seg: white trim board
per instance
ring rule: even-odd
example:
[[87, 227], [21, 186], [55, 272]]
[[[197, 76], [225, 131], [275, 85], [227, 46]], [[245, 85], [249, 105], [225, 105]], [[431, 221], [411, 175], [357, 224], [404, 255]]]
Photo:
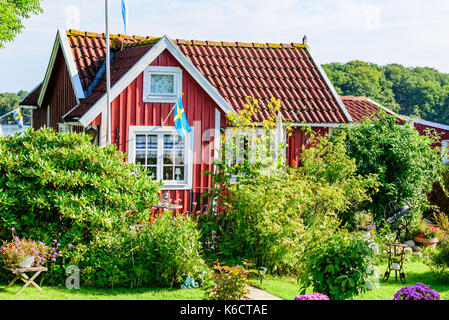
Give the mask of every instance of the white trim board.
[[449, 131], [449, 126], [447, 125], [442, 124], [425, 120], [417, 119], [412, 119], [408, 117], [404, 116], [400, 116], [402, 117], [410, 120], [412, 124], [416, 123], [431, 127]]
[[[169, 38], [165, 34], [126, 74], [111, 88], [111, 102], [124, 90], [166, 49], [170, 52], [173, 56], [187, 71], [194, 79], [209, 95], [226, 114], [235, 113], [235, 111], [223, 97], [219, 93], [217, 90], [201, 73]], [[89, 125], [100, 113], [106, 110], [106, 94], [96, 102], [78, 121], [85, 126]]]
[[58, 29], [56, 37], [53, 48], [51, 54], [49, 63], [39, 95], [38, 100], [38, 106], [41, 106], [53, 71], [54, 66], [58, 51], [60, 47], [63, 53], [66, 64], [67, 69], [69, 73], [74, 91], [77, 100], [77, 104], [79, 104], [79, 100], [85, 98], [80, 79], [73, 57], [70, 45], [67, 36], [66, 31], [62, 29]]

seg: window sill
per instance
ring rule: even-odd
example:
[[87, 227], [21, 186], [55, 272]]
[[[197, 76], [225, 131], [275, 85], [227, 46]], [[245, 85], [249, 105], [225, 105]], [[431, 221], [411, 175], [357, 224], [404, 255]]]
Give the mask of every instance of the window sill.
[[191, 190], [192, 188], [192, 186], [187, 184], [164, 184], [161, 189], [162, 190]]
[[143, 97], [143, 102], [146, 103], [176, 103], [178, 100], [176, 96], [165, 96], [167, 97], [161, 96], [154, 96], [150, 97]]

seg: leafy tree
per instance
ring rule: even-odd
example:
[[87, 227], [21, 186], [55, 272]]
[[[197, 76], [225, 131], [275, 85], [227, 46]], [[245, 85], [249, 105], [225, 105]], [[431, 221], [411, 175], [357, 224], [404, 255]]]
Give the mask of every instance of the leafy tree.
[[436, 69], [425, 67], [405, 67], [399, 64], [392, 64], [381, 66], [361, 61], [351, 61], [345, 64], [339, 63], [330, 63], [322, 66], [340, 95], [357, 95], [366, 96], [403, 115], [410, 115], [432, 121], [449, 124], [449, 74], [440, 73]]
[[347, 152], [350, 157], [355, 159], [357, 167], [357, 173], [363, 176], [377, 174], [380, 183], [379, 190], [366, 205], [373, 213], [377, 219], [383, 216], [384, 210], [391, 201], [401, 202], [408, 201], [413, 205], [415, 210], [419, 212], [427, 206], [427, 194], [432, 188], [433, 183], [438, 179], [443, 167], [439, 148], [431, 148], [438, 136], [429, 132], [423, 137], [409, 125], [401, 126], [397, 125], [395, 117], [381, 112], [377, 120], [361, 122], [356, 125], [335, 130], [331, 139], [335, 139], [341, 134], [345, 134]]
[[21, 33], [24, 27], [22, 20], [30, 18], [33, 14], [35, 15], [43, 12], [41, 6], [42, 0], [0, 0], [0, 49], [3, 48], [5, 43], [8, 42], [13, 41], [16, 36]]
[[19, 102], [27, 95], [26, 91], [21, 90], [17, 93], [0, 93], [0, 116], [19, 107]]

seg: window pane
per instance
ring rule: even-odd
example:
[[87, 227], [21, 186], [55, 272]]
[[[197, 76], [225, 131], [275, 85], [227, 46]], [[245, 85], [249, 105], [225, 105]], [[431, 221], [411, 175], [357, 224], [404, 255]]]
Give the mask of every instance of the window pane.
[[173, 155], [173, 151], [171, 150], [166, 151], [168, 150], [164, 151], [163, 162], [165, 164], [173, 164], [174, 162]]
[[150, 83], [151, 82], [150, 88], [150, 92], [153, 94], [174, 94], [174, 75], [152, 74], [151, 75]]
[[157, 150], [149, 150], [147, 153], [147, 164], [150, 165], [157, 165]]
[[184, 166], [179, 166], [175, 167], [175, 180], [178, 181], [184, 181]]
[[164, 149], [173, 149], [174, 145], [174, 136], [170, 134], [171, 135], [164, 135]]
[[158, 146], [157, 139], [157, 135], [148, 135], [147, 144], [147, 148], [150, 149], [157, 149], [157, 144]]
[[155, 166], [150, 166], [145, 169], [147, 169], [147, 173], [149, 177], [153, 180], [156, 180], [157, 172], [157, 167]]
[[179, 135], [175, 135], [174, 140], [175, 138], [175, 148], [180, 149], [184, 149], [184, 139], [181, 139]]
[[173, 166], [164, 166], [163, 171], [163, 180], [173, 180]]
[[178, 164], [182, 164], [183, 166], [184, 162], [184, 150], [182, 149], [178, 149], [176, 150], [175, 151], [175, 163]]
[[145, 151], [137, 151], [136, 154], [136, 164], [146, 165], [145, 160], [146, 155]]
[[145, 149], [146, 140], [146, 136], [144, 135], [136, 135], [136, 149]]

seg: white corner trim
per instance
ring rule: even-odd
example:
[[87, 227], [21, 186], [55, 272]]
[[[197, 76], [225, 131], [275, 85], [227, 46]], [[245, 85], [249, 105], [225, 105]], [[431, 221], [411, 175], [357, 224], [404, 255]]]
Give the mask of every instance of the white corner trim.
[[105, 147], [107, 143], [107, 118], [105, 114], [105, 112], [104, 112], [102, 113], [101, 114], [101, 122], [99, 134], [99, 146], [101, 147]]
[[[174, 44], [165, 34], [126, 74], [111, 88], [111, 102], [124, 90], [166, 49], [171, 53], [174, 57], [200, 85], [218, 105], [225, 113], [235, 112], [235, 111], [213, 86]], [[79, 120], [84, 126], [88, 125], [102, 112], [106, 109], [106, 94], [96, 102]]]
[[353, 122], [353, 120], [346, 108], [340, 97], [337, 93], [334, 87], [327, 76], [320, 64], [312, 52], [309, 46], [306, 45], [305, 48], [309, 55], [312, 61], [315, 65], [323, 79], [328, 86], [333, 96], [342, 110], [344, 114], [349, 122]]
[[413, 118], [413, 119], [408, 118], [411, 120], [412, 124], [415, 123], [420, 124], [431, 127], [440, 129], [449, 131], [449, 126], [447, 125], [442, 124], [425, 120]]
[[[188, 190], [192, 189], [193, 179], [193, 172], [194, 150], [194, 127], [190, 127], [192, 131], [185, 136], [185, 158], [186, 182], [181, 184], [175, 183], [171, 184], [165, 183], [161, 190]], [[177, 129], [175, 127], [163, 126], [165, 127], [157, 126], [129, 126], [128, 154], [128, 163], [135, 163], [136, 151], [136, 134], [142, 133], [143, 134], [160, 133], [162, 132], [177, 133]], [[158, 168], [161, 163], [158, 163]], [[162, 158], [160, 161], [162, 162]]]
[[72, 83], [77, 99], [84, 99], [85, 95], [74, 59], [66, 31], [60, 28], [58, 31], [59, 34], [64, 56], [71, 79]]
[[38, 107], [42, 104], [50, 79], [54, 66], [58, 51], [60, 46], [64, 56], [66, 64], [67, 69], [69, 73], [74, 91], [77, 100], [77, 104], [79, 104], [79, 99], [84, 99], [85, 97], [84, 93], [75, 63], [71, 51], [66, 32], [62, 29], [58, 29], [58, 30], [54, 44], [51, 54], [50, 59], [44, 79], [43, 83], [38, 99]]
[[405, 121], [407, 121], [407, 119], [400, 115], [385, 107], [379, 103], [369, 98], [367, 98], [367, 101], [375, 105], [381, 109], [392, 115], [397, 117]]
[[217, 107], [215, 110], [215, 120], [214, 139], [214, 157], [217, 161], [219, 158], [220, 154], [219, 150], [221, 149], [221, 113], [220, 111]]

